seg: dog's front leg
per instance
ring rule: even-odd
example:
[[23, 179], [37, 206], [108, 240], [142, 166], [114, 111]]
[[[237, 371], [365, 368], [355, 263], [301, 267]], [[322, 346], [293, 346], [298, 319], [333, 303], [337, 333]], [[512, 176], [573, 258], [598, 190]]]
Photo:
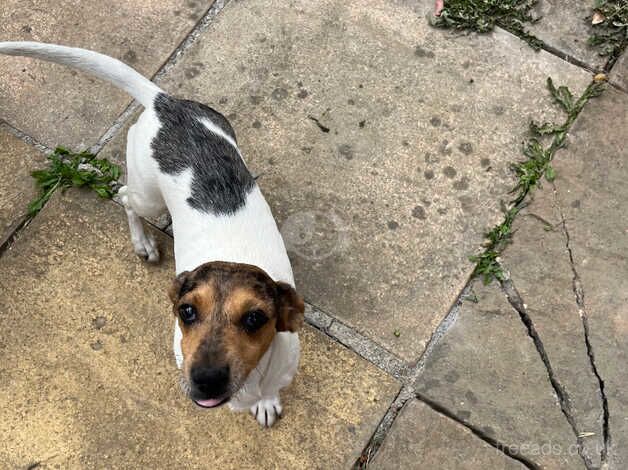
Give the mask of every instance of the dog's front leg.
[[270, 397], [261, 399], [250, 408], [251, 413], [262, 427], [271, 427], [277, 419], [281, 417], [282, 411], [282, 407], [281, 405], [278, 390], [275, 395]]
[[159, 262], [159, 253], [155, 239], [150, 235], [146, 235], [143, 224], [140, 218], [131, 206], [127, 192], [128, 190], [127, 186], [123, 186], [119, 191], [120, 199], [125, 209], [127, 215], [130, 232], [131, 240], [134, 248], [134, 252], [141, 258], [149, 262], [154, 263]]
[[254, 401], [249, 410], [262, 427], [271, 427], [282, 414], [282, 407], [279, 393], [281, 389], [289, 385], [297, 371], [300, 352], [300, 345], [297, 333], [281, 332], [276, 335], [270, 348], [265, 355], [258, 370], [263, 373], [255, 374], [249, 378], [250, 382], [245, 388], [251, 392], [251, 397]]

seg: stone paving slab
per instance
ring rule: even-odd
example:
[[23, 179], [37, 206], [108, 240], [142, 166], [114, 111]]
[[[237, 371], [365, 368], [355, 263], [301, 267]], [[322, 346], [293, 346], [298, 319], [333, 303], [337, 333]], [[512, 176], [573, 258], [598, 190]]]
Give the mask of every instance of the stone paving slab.
[[37, 468], [208, 468], [347, 468], [354, 463], [399, 389], [399, 384], [370, 364], [307, 326], [302, 333], [302, 364], [294, 383], [283, 393], [285, 415], [275, 428], [263, 431], [248, 414], [234, 414], [223, 408], [210, 412], [198, 409], [180, 393], [171, 349], [172, 319], [166, 291], [174, 271], [171, 239], [156, 232], [166, 259], [160, 266], [148, 266], [133, 256], [122, 208], [73, 189], [55, 197], [0, 259], [0, 318], [2, 326], [0, 349], [3, 360], [0, 366], [0, 460], [11, 468], [23, 468], [41, 462]]
[[628, 54], [624, 51], [613, 67], [610, 76], [610, 81], [615, 85], [621, 88], [623, 91], [628, 93]]
[[[547, 76], [580, 91], [590, 80], [586, 73], [545, 52], [534, 53], [524, 42], [500, 30], [490, 36], [458, 35], [431, 28], [412, 2], [375, 0], [357, 2], [253, 0], [230, 3], [160, 83], [167, 91], [213, 105], [232, 120], [243, 152], [276, 214], [293, 260], [297, 283], [310, 303], [336, 316], [406, 360], [415, 360], [463, 287], [473, 269], [467, 258], [480, 247], [485, 230], [502, 219], [499, 201], [513, 185], [509, 163], [520, 158], [520, 143], [530, 118], [537, 117], [538, 109], [554, 109], [543, 88]], [[125, 139], [121, 135], [102, 154], [121, 158]], [[433, 7], [433, 2], [422, 2], [424, 13]]]
[[487, 287], [477, 282], [473, 288], [474, 297], [463, 302], [456, 322], [446, 333], [427, 359], [424, 370], [416, 384], [419, 394], [447, 409], [460, 420], [474, 427], [520, 456], [545, 468], [584, 468], [577, 452], [576, 439], [562, 413], [540, 357], [519, 316], [510, 305], [496, 282]]
[[434, 411], [428, 406], [417, 400], [411, 400], [403, 407], [369, 469], [394, 470], [400, 469], [415, 470], [423, 469], [458, 470], [479, 470], [490, 469], [494, 470], [521, 469], [527, 468], [509, 457], [472, 434], [470, 430], [441, 414]]
[[14, 136], [0, 126], [0, 244], [4, 242], [26, 215], [28, 205], [37, 193], [35, 189], [34, 180], [29, 174], [35, 169], [45, 164], [45, 157], [38, 151]]
[[[208, 2], [203, 0], [178, 1], [174, 0], [151, 1], [147, 0], [135, 1], [116, 0], [105, 2], [92, 0], [77, 2], [50, 0], [3, 0], [0, 10], [0, 40], [29, 40], [56, 43], [95, 50], [122, 60], [148, 76], [152, 76], [166, 60], [179, 43], [209, 8]], [[52, 148], [58, 145], [83, 149], [94, 145], [131, 101], [127, 94], [92, 77], [86, 76], [68, 68], [30, 59], [0, 56], [0, 117], [47, 146]]]
[[628, 95], [609, 87], [603, 96], [589, 103], [570, 131], [570, 146], [558, 154], [555, 161], [557, 198], [564, 215], [575, 267], [580, 280], [584, 301], [584, 310], [588, 319], [591, 343], [600, 375], [604, 381], [610, 415], [611, 449], [609, 459], [612, 468], [621, 469], [628, 467], [628, 354], [628, 219], [626, 213], [626, 202], [628, 198], [628, 149], [626, 145], [626, 130], [628, 126]]
[[563, 53], [575, 58], [587, 64], [594, 69], [602, 69], [608, 59], [599, 55], [599, 49], [589, 45], [588, 40], [593, 31], [590, 18], [595, 4], [595, 0], [574, 1], [570, 0], [539, 0], [535, 8], [536, 14], [542, 17], [538, 22], [526, 26], [529, 31], [548, 45]]
[[[515, 287], [523, 300], [526, 311], [540, 337], [556, 378], [568, 396], [570, 409], [579, 433], [588, 435], [583, 441], [584, 451], [593, 465], [599, 469], [601, 453], [604, 443], [602, 424], [603, 408], [597, 380], [593, 372], [587, 352], [585, 334], [573, 284], [573, 278], [566, 238], [563, 232], [560, 210], [555, 205], [552, 184], [546, 183], [534, 193], [534, 199], [513, 224], [513, 243], [504, 251], [502, 264], [509, 272]], [[559, 158], [568, 159], [563, 153]], [[593, 101], [590, 106], [597, 105]]]

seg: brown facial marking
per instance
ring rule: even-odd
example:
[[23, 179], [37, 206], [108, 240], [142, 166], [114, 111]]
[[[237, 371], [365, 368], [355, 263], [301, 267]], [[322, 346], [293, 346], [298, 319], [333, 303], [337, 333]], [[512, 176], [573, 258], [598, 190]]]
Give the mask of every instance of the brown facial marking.
[[[272, 342], [276, 331], [295, 331], [302, 325], [304, 308], [303, 301], [289, 284], [275, 282], [262, 270], [254, 266], [236, 263], [212, 262], [200, 266], [193, 271], [181, 273], [174, 281], [169, 291], [175, 316], [179, 317], [179, 306], [186, 304], [194, 306], [198, 316], [192, 324], [186, 325], [179, 318], [179, 324], [183, 333], [182, 348], [184, 359], [184, 374], [189, 381], [190, 369], [196, 365], [215, 366], [229, 366], [232, 386], [237, 389], [257, 364]], [[268, 320], [255, 331], [248, 331], [243, 325], [243, 318], [255, 310], [258, 316], [262, 313]]]

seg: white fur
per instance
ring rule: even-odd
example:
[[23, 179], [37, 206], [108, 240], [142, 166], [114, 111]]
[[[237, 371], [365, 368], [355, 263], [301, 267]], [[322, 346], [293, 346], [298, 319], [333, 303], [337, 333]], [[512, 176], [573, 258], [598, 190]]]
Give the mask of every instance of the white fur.
[[[286, 282], [294, 287], [293, 275], [284, 244], [270, 209], [257, 185], [247, 196], [244, 206], [231, 215], [217, 215], [201, 212], [190, 207], [187, 200], [191, 193], [191, 171], [185, 171], [177, 175], [163, 174], [152, 157], [151, 142], [159, 130], [160, 123], [153, 109], [153, 100], [162, 90], [131, 68], [116, 59], [91, 51], [48, 44], [29, 42], [0, 42], [0, 53], [33, 57], [78, 68], [110, 82], [126, 91], [141, 103], [146, 109], [129, 131], [127, 141], [127, 184], [120, 192], [121, 200], [127, 213], [133, 246], [136, 253], [150, 261], [158, 261], [158, 252], [155, 243], [145, 232], [139, 216], [148, 217], [160, 216], [167, 209], [172, 216], [177, 274], [210, 261], [222, 261], [252, 264], [266, 271], [273, 280]], [[277, 333], [271, 345], [241, 389], [231, 400], [230, 407], [238, 411], [249, 409], [262, 426], [271, 426], [281, 411], [278, 391], [290, 383], [297, 370], [299, 355], [299, 341], [296, 333]], [[173, 345], [177, 367], [182, 368], [181, 331], [176, 321]], [[238, 150], [235, 141], [210, 120], [202, 119], [202, 123], [214, 134], [224, 139]]]

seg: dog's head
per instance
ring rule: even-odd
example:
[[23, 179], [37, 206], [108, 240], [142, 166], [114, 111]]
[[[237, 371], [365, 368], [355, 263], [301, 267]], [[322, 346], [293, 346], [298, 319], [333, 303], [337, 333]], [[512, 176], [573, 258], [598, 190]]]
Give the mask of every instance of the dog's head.
[[211, 262], [202, 265], [190, 272], [186, 271], [177, 276], [168, 292], [173, 304], [173, 311], [178, 320], [183, 336], [181, 343], [184, 360], [183, 371], [184, 379], [190, 398], [202, 407], [214, 407], [226, 402], [239, 389], [269, 347], [277, 331], [296, 331], [303, 323], [304, 303], [292, 287], [286, 283], [273, 281], [263, 270], [251, 265], [221, 262]]

